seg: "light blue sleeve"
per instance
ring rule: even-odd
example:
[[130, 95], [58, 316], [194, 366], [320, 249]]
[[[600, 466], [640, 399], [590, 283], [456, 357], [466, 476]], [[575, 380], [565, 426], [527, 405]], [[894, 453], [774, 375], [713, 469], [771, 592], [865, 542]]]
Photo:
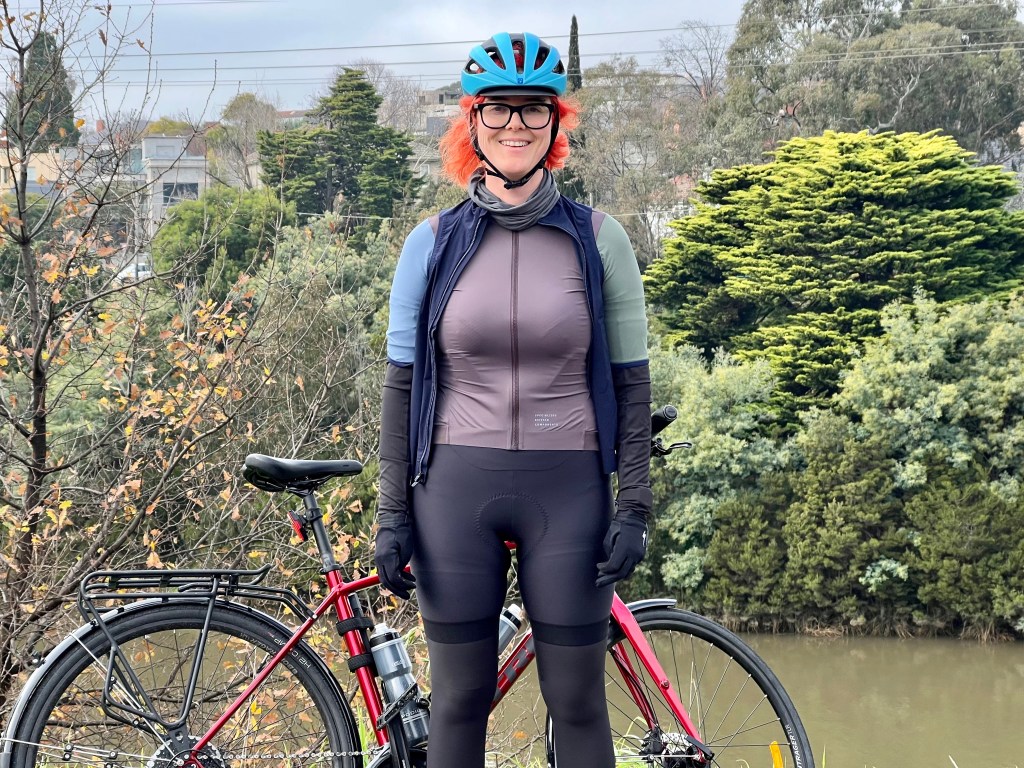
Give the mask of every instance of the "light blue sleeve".
[[424, 220], [410, 233], [405, 242], [398, 263], [392, 284], [389, 303], [389, 324], [387, 334], [387, 354], [390, 362], [403, 367], [410, 366], [414, 363], [416, 330], [421, 306], [426, 288], [428, 262], [434, 246], [435, 236], [429, 220]]

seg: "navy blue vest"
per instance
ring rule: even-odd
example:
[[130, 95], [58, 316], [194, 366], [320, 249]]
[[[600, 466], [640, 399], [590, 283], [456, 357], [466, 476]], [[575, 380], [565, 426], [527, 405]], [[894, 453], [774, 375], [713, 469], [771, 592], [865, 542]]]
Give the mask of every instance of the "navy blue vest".
[[[429, 462], [437, 393], [437, 328], [447, 302], [459, 277], [478, 247], [487, 226], [496, 226], [485, 211], [467, 200], [457, 206], [441, 212], [432, 253], [427, 265], [427, 282], [416, 334], [410, 414], [410, 462], [413, 484], [425, 481]], [[584, 281], [592, 328], [591, 346], [588, 358], [588, 383], [594, 407], [603, 471], [610, 475], [616, 468], [617, 407], [613, 385], [609, 349], [604, 323], [603, 268], [594, 233], [591, 208], [563, 197], [535, 226], [551, 226], [562, 230], [574, 240]]]

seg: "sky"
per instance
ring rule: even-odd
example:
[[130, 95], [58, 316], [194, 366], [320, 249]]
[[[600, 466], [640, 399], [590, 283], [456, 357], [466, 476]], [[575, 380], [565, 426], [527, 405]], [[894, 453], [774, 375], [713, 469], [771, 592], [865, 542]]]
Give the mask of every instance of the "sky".
[[[557, 47], [566, 58], [572, 14], [578, 20], [582, 65], [584, 69], [616, 54], [633, 55], [644, 64], [655, 64], [662, 40], [678, 32], [680, 24], [693, 20], [721, 26], [729, 35], [740, 16], [743, 0], [589, 0], [575, 4], [546, 0], [393, 0], [386, 2], [339, 0], [155, 0], [149, 17], [145, 4], [120, 6], [140, 28], [136, 34], [152, 54], [150, 62], [137, 45], [120, 58], [105, 86], [106, 103], [140, 109], [152, 117], [186, 115], [195, 121], [214, 120], [237, 92], [254, 92], [282, 109], [306, 109], [326, 90], [337, 67], [367, 58], [383, 63], [398, 76], [412, 78], [426, 90], [454, 81], [471, 47], [499, 31], [532, 31]], [[148, 65], [153, 67], [151, 79], [156, 86], [143, 106]], [[103, 108], [94, 104], [91, 111], [99, 113]]]

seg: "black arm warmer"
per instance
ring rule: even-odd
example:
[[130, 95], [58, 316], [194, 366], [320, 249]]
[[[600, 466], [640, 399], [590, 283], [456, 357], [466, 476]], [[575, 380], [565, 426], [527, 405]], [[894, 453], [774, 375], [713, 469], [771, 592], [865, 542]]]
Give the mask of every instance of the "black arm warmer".
[[412, 367], [399, 367], [388, 362], [382, 394], [380, 444], [380, 468], [378, 514], [409, 514], [409, 414], [413, 371]]
[[652, 399], [649, 365], [644, 365], [626, 368], [613, 368], [613, 382], [618, 407], [617, 467], [618, 484], [617, 509], [619, 514], [649, 515], [653, 504], [649, 473], [651, 453], [651, 414], [650, 407]]

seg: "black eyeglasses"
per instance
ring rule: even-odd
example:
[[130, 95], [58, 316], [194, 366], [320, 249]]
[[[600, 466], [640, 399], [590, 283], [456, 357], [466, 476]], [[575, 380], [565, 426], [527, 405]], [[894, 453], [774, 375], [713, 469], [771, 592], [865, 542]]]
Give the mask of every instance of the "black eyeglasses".
[[476, 105], [476, 109], [483, 124], [487, 127], [493, 129], [500, 129], [506, 127], [510, 122], [513, 114], [518, 114], [524, 126], [531, 129], [541, 129], [549, 125], [554, 109], [554, 105], [547, 102], [528, 103], [518, 106], [513, 106], [508, 104], [486, 102]]

